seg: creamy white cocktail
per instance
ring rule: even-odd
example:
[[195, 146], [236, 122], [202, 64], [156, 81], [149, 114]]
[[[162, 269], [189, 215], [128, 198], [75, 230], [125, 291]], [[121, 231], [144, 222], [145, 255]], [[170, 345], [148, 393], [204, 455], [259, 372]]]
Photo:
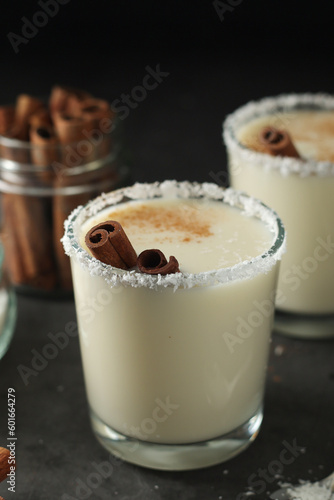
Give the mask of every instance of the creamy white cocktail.
[[[105, 195], [73, 213], [67, 224], [64, 246], [71, 259], [82, 356], [88, 398], [92, 414], [93, 427], [103, 444], [130, 461], [157, 468], [176, 469], [199, 467], [225, 460], [245, 447], [257, 433], [261, 422], [263, 394], [279, 261], [284, 248], [284, 231], [276, 215], [257, 201], [211, 184], [204, 185], [167, 181], [161, 184], [141, 184]], [[162, 276], [140, 273], [136, 267], [125, 271], [100, 262], [91, 255], [85, 244], [85, 237], [90, 228], [104, 221], [119, 221], [138, 255], [145, 249], [159, 248], [167, 258], [176, 256], [180, 271]]]
[[[231, 185], [260, 199], [277, 211], [286, 226], [288, 237], [288, 251], [282, 260], [278, 290], [277, 308], [284, 314], [278, 314], [276, 328], [283, 333], [314, 338], [334, 335], [334, 145], [334, 100], [331, 96], [305, 94], [282, 96], [264, 99], [258, 102], [252, 102], [238, 110], [227, 118], [224, 125], [224, 138], [229, 156], [229, 170]], [[300, 158], [294, 158], [280, 155], [272, 156], [261, 138], [261, 132], [268, 127], [288, 132]]]

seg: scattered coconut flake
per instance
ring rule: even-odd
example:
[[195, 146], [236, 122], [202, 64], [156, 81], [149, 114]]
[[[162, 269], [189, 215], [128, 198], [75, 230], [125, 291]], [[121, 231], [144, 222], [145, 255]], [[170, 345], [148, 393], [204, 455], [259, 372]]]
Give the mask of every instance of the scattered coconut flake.
[[[213, 183], [192, 183], [187, 181], [179, 182], [171, 180], [160, 183], [137, 183], [130, 187], [120, 189], [106, 194], [104, 193], [84, 206], [80, 206], [75, 209], [64, 223], [65, 231], [62, 241], [66, 254], [75, 259], [94, 276], [102, 276], [111, 287], [120, 285], [156, 289], [160, 287], [185, 288], [190, 288], [194, 286], [207, 286], [239, 280], [249, 279], [259, 274], [268, 273], [285, 252], [285, 238], [283, 228], [275, 212], [256, 199], [236, 190], [223, 188]], [[250, 260], [246, 260], [231, 267], [194, 274], [190, 273], [176, 273], [164, 275], [150, 275], [133, 270], [127, 271], [105, 264], [93, 257], [81, 247], [79, 240], [80, 228], [85, 221], [94, 216], [107, 206], [118, 204], [122, 201], [140, 199], [151, 199], [156, 197], [169, 198], [207, 198], [222, 201], [230, 205], [241, 209], [243, 214], [250, 217], [255, 216], [264, 222], [273, 234], [273, 245], [264, 253]]]
[[334, 176], [334, 163], [327, 161], [319, 161], [277, 156], [273, 156], [268, 154], [252, 150], [241, 144], [236, 137], [235, 131], [252, 120], [259, 117], [272, 114], [292, 111], [298, 109], [323, 109], [334, 110], [334, 97], [328, 94], [320, 93], [306, 93], [304, 94], [283, 94], [276, 97], [270, 97], [264, 98], [258, 101], [251, 101], [239, 108], [231, 114], [226, 117], [223, 126], [223, 138], [228, 150], [232, 152], [235, 158], [261, 167], [266, 171], [271, 169], [278, 170], [284, 176], [293, 174], [305, 177], [312, 175], [317, 175], [321, 177], [330, 176]]
[[312, 482], [303, 480], [299, 480], [300, 484], [296, 486], [289, 483], [280, 483], [280, 488], [286, 488], [287, 499], [294, 500], [334, 500], [334, 474], [332, 474], [327, 478], [326, 478], [321, 481]]
[[277, 356], [281, 356], [284, 352], [284, 347], [280, 345], [277, 345], [274, 350], [274, 354]]
[[290, 496], [291, 500], [334, 500], [334, 493], [329, 488], [324, 485], [317, 483], [306, 483], [302, 485], [292, 488], [288, 488], [287, 492]]

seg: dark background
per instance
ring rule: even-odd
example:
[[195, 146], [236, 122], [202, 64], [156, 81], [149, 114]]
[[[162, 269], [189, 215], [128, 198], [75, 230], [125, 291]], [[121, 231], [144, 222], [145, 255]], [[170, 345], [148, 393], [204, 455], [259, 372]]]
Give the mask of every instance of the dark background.
[[[38, 1], [22, 1], [1, 2], [1, 44], [0, 103], [11, 103], [19, 92], [45, 97], [54, 83], [62, 83], [86, 89], [97, 96], [114, 101], [141, 84], [149, 66], [170, 73], [156, 89], [148, 92], [146, 98], [124, 118], [125, 140], [130, 153], [133, 180], [150, 181], [172, 178], [205, 181], [225, 179], [226, 157], [221, 138], [222, 121], [226, 115], [249, 100], [287, 92], [334, 92], [334, 70], [333, 3], [325, 0], [311, 3], [295, 0], [233, 0], [217, 3], [210, 1], [89, 1], [71, 0], [59, 6], [59, 11], [25, 43], [19, 43], [16, 54], [7, 35], [21, 36], [26, 17], [30, 22], [41, 8]], [[298, 341], [275, 336], [271, 348], [264, 422], [259, 437], [249, 449], [234, 460], [206, 470], [181, 473], [165, 473], [146, 470], [115, 461], [113, 474], [87, 496], [76, 496], [77, 480], [86, 481], [94, 470], [93, 464], [109, 460], [109, 455], [96, 441], [90, 432], [77, 340], [73, 339], [68, 347], [25, 387], [18, 374], [17, 364], [30, 364], [32, 347], [40, 351], [48, 339], [47, 334], [62, 331], [67, 321], [76, 321], [73, 302], [40, 301], [34, 298], [18, 296], [19, 316], [13, 344], [0, 364], [0, 387], [1, 445], [6, 437], [6, 396], [8, 386], [17, 389], [18, 455], [17, 494], [8, 493], [4, 483], [0, 484], [0, 494], [7, 500], [64, 500], [65, 493], [71, 498], [161, 500], [188, 500], [192, 499], [239, 500], [249, 485], [250, 478], [277, 461], [286, 441], [305, 447], [294, 462], [265, 484], [266, 491], [274, 491], [279, 479], [297, 482], [300, 478], [314, 480], [329, 474], [333, 468], [334, 377], [333, 358], [333, 342]], [[224, 3], [231, 9], [219, 14], [215, 7]], [[269, 498], [265, 491], [249, 498]]]
[[0, 82], [0, 102], [13, 101], [18, 93], [23, 92], [47, 96], [52, 85], [57, 82], [85, 88], [97, 96], [113, 100], [131, 92], [134, 87], [141, 84], [147, 64], [154, 68], [159, 64], [162, 71], [170, 73], [167, 79], [132, 111], [124, 122], [129, 146], [133, 155], [135, 180], [156, 180], [187, 177], [191, 180], [211, 180], [210, 171], [219, 172], [225, 162], [224, 149], [221, 145], [221, 123], [225, 115], [249, 100], [285, 92], [333, 91], [333, 60], [334, 48], [333, 25], [333, 3], [326, 0], [307, 3], [297, 0], [234, 0], [217, 2], [209, 1], [140, 1], [64, 0], [54, 17], [48, 16], [47, 23], [24, 43], [18, 43], [15, 52], [8, 36], [10, 32], [20, 36], [27, 19], [31, 22], [37, 12], [42, 10], [38, 1], [20, 1], [2, 3], [2, 45], [3, 61]]

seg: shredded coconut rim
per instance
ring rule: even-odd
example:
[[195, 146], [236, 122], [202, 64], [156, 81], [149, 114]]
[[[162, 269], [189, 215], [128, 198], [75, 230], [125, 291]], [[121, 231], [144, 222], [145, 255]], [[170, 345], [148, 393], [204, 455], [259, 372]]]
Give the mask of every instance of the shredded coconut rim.
[[294, 174], [303, 177], [314, 175], [325, 177], [334, 175], [334, 163], [327, 161], [304, 160], [295, 158], [274, 156], [265, 153], [254, 151], [241, 144], [237, 138], [235, 132], [242, 126], [247, 124], [257, 118], [267, 115], [272, 115], [287, 112], [302, 110], [321, 110], [334, 111], [334, 97], [328, 94], [320, 93], [313, 94], [309, 93], [303, 94], [283, 94], [276, 97], [267, 97], [257, 101], [251, 101], [246, 104], [227, 116], [223, 124], [223, 139], [227, 148], [232, 154], [237, 155], [243, 160], [255, 165], [269, 169], [279, 170], [282, 175]]
[[[223, 188], [213, 183], [198, 183], [170, 181], [165, 181], [161, 183], [137, 183], [130, 187], [123, 188], [107, 193], [102, 194], [84, 206], [79, 206], [73, 211], [65, 222], [65, 234], [61, 240], [66, 254], [77, 261], [93, 276], [101, 276], [112, 286], [122, 285], [136, 287], [145, 287], [156, 289], [161, 287], [188, 288], [196, 286], [205, 286], [251, 278], [259, 274], [269, 272], [285, 251], [285, 232], [283, 224], [275, 212], [258, 200], [236, 190]], [[151, 275], [132, 270], [127, 271], [105, 264], [93, 257], [80, 245], [79, 240], [80, 229], [83, 223], [107, 207], [131, 200], [148, 200], [154, 198], [163, 198], [170, 199], [204, 198], [221, 201], [232, 206], [240, 209], [245, 216], [256, 217], [265, 223], [273, 235], [273, 244], [266, 252], [250, 260], [226, 268], [198, 273], [178, 273], [163, 275]]]

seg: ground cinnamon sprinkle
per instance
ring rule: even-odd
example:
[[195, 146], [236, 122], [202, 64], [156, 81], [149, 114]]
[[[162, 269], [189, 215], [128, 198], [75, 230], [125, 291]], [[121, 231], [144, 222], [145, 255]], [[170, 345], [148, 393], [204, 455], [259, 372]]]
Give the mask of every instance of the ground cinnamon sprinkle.
[[[201, 211], [190, 204], [184, 204], [177, 210], [173, 208], [149, 206], [143, 204], [130, 207], [128, 206], [126, 211], [120, 210], [113, 210], [109, 217], [119, 221], [124, 228], [131, 227], [143, 228], [148, 226], [158, 232], [162, 232], [164, 239], [168, 239], [174, 232], [179, 232], [185, 235], [181, 240], [185, 242], [190, 242], [199, 238], [207, 237], [213, 234], [211, 230], [211, 225], [201, 217]], [[205, 219], [211, 220], [206, 214]], [[205, 211], [207, 215], [207, 209]]]

